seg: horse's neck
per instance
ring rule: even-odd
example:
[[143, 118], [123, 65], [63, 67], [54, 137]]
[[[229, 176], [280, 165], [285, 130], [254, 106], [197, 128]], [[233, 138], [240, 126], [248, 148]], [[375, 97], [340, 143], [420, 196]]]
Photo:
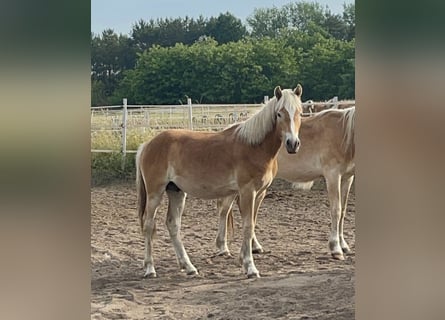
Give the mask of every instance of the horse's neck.
[[273, 130], [270, 131], [266, 136], [264, 140], [260, 144], [260, 146], [270, 158], [276, 158], [277, 156], [282, 143], [282, 138], [281, 133], [278, 128], [274, 126]]

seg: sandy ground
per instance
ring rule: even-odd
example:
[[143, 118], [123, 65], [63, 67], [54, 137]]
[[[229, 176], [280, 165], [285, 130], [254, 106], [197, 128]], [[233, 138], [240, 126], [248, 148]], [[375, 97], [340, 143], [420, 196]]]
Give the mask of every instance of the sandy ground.
[[352, 250], [345, 261], [332, 260], [327, 247], [330, 221], [327, 196], [323, 182], [316, 183], [311, 191], [292, 190], [287, 182], [276, 180], [270, 188], [259, 212], [256, 234], [266, 253], [254, 255], [255, 263], [261, 275], [261, 279], [247, 279], [237, 261], [241, 242], [240, 215], [235, 207], [235, 235], [229, 246], [233, 257], [213, 256], [216, 252], [215, 240], [217, 229], [216, 201], [187, 198], [182, 223], [182, 238], [191, 260], [201, 273], [197, 276], [188, 276], [179, 270], [167, 230], [164, 223], [167, 203], [165, 198], [158, 213], [157, 222], [157, 237], [154, 244], [154, 259], [158, 277], [153, 279], [142, 279], [143, 240], [137, 219], [135, 187], [132, 183], [92, 188], [91, 195], [92, 208], [91, 225], [91, 265], [92, 271], [91, 319], [343, 319], [354, 319], [355, 221], [355, 200], [354, 187], [351, 191], [345, 223], [345, 238]]

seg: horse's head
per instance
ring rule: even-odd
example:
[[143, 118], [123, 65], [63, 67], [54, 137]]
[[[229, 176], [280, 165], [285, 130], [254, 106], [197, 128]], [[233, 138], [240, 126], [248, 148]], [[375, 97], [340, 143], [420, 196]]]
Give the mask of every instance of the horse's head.
[[274, 94], [277, 100], [276, 112], [277, 126], [282, 133], [282, 139], [288, 153], [295, 153], [299, 150], [300, 142], [298, 135], [301, 123], [302, 105], [301, 103], [302, 87], [299, 83], [294, 90], [288, 89], [283, 90], [278, 86], [274, 89]]

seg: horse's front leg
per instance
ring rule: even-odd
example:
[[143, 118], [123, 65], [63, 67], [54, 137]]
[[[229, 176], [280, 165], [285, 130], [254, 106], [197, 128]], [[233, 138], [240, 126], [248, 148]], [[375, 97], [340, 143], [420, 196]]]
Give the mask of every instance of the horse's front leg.
[[[254, 214], [254, 222], [255, 226], [256, 226], [259, 207], [261, 204], [266, 194], [267, 189], [265, 189], [259, 193], [256, 197], [255, 201]], [[253, 235], [252, 250], [253, 253], [263, 253], [264, 251], [256, 236], [255, 231], [253, 231]]]
[[[236, 198], [238, 207], [240, 208], [240, 204], [239, 197], [235, 196], [233, 197], [228, 197], [217, 200], [217, 210], [219, 213], [219, 227], [217, 236], [216, 241], [216, 245], [218, 249], [217, 255], [231, 255], [227, 245], [227, 230], [233, 230], [233, 210], [232, 210], [234, 199], [232, 198]], [[257, 216], [259, 208], [266, 194], [266, 189], [260, 193], [256, 196], [254, 210], [254, 223], [256, 226], [257, 220]], [[252, 248], [252, 253], [263, 253], [264, 251], [256, 236], [255, 231], [253, 231]]]
[[331, 252], [332, 258], [340, 260], [344, 260], [343, 250], [340, 245], [339, 231], [339, 227], [341, 216], [341, 210], [340, 187], [340, 175], [333, 173], [325, 175], [326, 182], [329, 200], [330, 204], [331, 218], [331, 230], [329, 240], [329, 248]]
[[260, 277], [259, 273], [254, 263], [252, 252], [252, 243], [254, 232], [254, 211], [256, 192], [253, 188], [245, 187], [240, 192], [240, 209], [242, 218], [243, 240], [240, 253], [240, 260], [245, 272], [247, 273], [248, 278], [255, 277]]
[[216, 239], [216, 245], [218, 249], [217, 255], [230, 255], [230, 252], [228, 248], [227, 241], [227, 230], [226, 226], [228, 225], [229, 221], [229, 215], [233, 224], [233, 217], [232, 208], [234, 200], [237, 195], [234, 195], [223, 198], [217, 200], [217, 208], [219, 219], [219, 226], [218, 233]]

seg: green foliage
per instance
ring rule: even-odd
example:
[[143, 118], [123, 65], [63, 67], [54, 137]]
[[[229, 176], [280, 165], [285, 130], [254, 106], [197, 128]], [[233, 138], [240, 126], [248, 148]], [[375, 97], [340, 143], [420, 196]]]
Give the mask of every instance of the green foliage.
[[295, 85], [295, 79], [297, 75], [294, 52], [291, 48], [286, 47], [284, 41], [265, 38], [254, 40], [245, 40], [218, 45], [214, 39], [205, 39], [190, 46], [177, 44], [173, 47], [166, 48], [155, 46], [141, 54], [134, 71], [126, 74], [125, 83], [131, 85], [131, 95], [130, 100], [137, 104], [151, 103], [156, 104], [175, 104], [187, 97], [203, 103], [249, 103], [262, 101], [264, 95], [271, 95], [271, 89], [278, 84], [284, 85]]
[[128, 104], [172, 104], [185, 103], [188, 96], [193, 102], [208, 103], [250, 103], [262, 101], [264, 95], [271, 95], [271, 91], [275, 86], [290, 87], [299, 82], [304, 85], [304, 99], [325, 100], [335, 96], [342, 98], [355, 98], [355, 4], [345, 5], [342, 15], [332, 14], [329, 9], [315, 2], [298, 1], [279, 7], [256, 9], [247, 20], [250, 33], [239, 19], [228, 12], [206, 19], [202, 16], [197, 19], [189, 18], [170, 18], [146, 21], [140, 20], [134, 25], [130, 36], [118, 35], [111, 30], [106, 30], [100, 35], [92, 35], [92, 105], [121, 104], [124, 97], [128, 99]]
[[344, 5], [343, 18], [347, 27], [346, 28], [346, 39], [349, 40], [355, 39], [355, 5], [353, 2], [352, 4], [346, 5], [347, 4]]
[[330, 36], [340, 40], [350, 40], [354, 37], [355, 27], [355, 4], [344, 5], [344, 11], [343, 15], [338, 15], [332, 14], [328, 8], [324, 8], [319, 4], [315, 2], [300, 1], [298, 2], [290, 3], [280, 8], [276, 7], [255, 9], [253, 14], [247, 18], [247, 23], [252, 29], [251, 35], [258, 38], [265, 37], [278, 37], [285, 31], [290, 29], [302, 33], [306, 33], [310, 32], [314, 25], [318, 26]]
[[92, 98], [92, 105], [108, 104], [109, 100], [123, 78], [123, 71], [133, 68], [136, 60], [136, 54], [131, 41], [127, 36], [115, 34], [113, 30], [107, 29], [100, 35], [91, 35], [91, 58]]
[[108, 103], [108, 99], [106, 95], [105, 86], [103, 82], [99, 80], [92, 79], [91, 82], [91, 102], [92, 106], [106, 105]]
[[205, 31], [206, 31], [205, 35], [209, 36], [215, 39], [218, 43], [222, 44], [230, 42], [235, 42], [240, 40], [246, 36], [247, 32], [246, 27], [242, 24], [241, 20], [237, 18], [227, 11], [225, 14], [220, 14], [217, 18], [211, 17], [206, 25]]
[[129, 181], [134, 181], [135, 177], [135, 154], [126, 154], [125, 159], [121, 153], [93, 153], [91, 157], [91, 180], [92, 185], [101, 185], [116, 181], [126, 180]]
[[[319, 37], [316, 43], [301, 53], [299, 63], [301, 67], [301, 71], [299, 76], [305, 89], [304, 94], [307, 98], [320, 101], [328, 99], [333, 96], [337, 96], [342, 99], [353, 99], [355, 96], [355, 70], [354, 66], [355, 48], [355, 41], [350, 42], [328, 38]], [[298, 43], [299, 39], [295, 41]]]
[[290, 21], [286, 11], [274, 7], [272, 8], [265, 8], [255, 9], [254, 14], [246, 19], [249, 25], [252, 29], [251, 36], [258, 38], [265, 37], [275, 37], [279, 36], [281, 31], [287, 29], [289, 26]]
[[187, 17], [173, 19], [169, 18], [146, 21], [140, 20], [134, 25], [131, 32], [134, 43], [139, 53], [156, 45], [163, 47], [171, 47], [178, 43], [188, 45], [192, 44], [204, 36], [209, 36], [214, 38], [220, 43], [224, 43], [241, 40], [247, 34], [246, 27], [242, 25], [242, 21], [228, 12], [206, 20], [202, 16], [197, 19]]

